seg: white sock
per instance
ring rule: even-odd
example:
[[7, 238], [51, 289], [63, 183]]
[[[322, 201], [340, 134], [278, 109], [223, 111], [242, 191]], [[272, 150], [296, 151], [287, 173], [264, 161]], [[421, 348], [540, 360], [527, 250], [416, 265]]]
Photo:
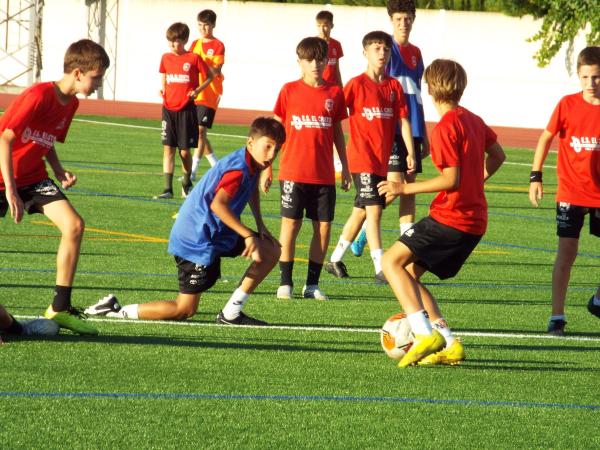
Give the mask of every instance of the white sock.
[[600, 306], [600, 298], [599, 298], [595, 295], [594, 294], [593, 304], [597, 306]]
[[371, 250], [370, 252], [371, 258], [373, 262], [376, 274], [382, 271], [382, 263], [383, 249], [379, 249]]
[[414, 223], [410, 222], [408, 223], [401, 223], [400, 226], [400, 235], [402, 235], [414, 225]]
[[550, 320], [553, 321], [557, 320], [561, 320], [565, 321], [566, 317], [564, 314], [562, 315], [555, 315], [551, 316]]
[[225, 319], [229, 320], [233, 320], [239, 316], [242, 309], [249, 297], [250, 296], [239, 288], [234, 291], [229, 300], [225, 306], [222, 311]]
[[425, 314], [424, 309], [415, 313], [409, 314], [407, 316], [409, 323], [414, 334], [427, 335], [432, 335], [432, 330], [431, 325]]
[[433, 328], [440, 332], [445, 339], [446, 343], [446, 347], [450, 347], [455, 340], [455, 338], [452, 333], [447, 323], [444, 318], [440, 318], [431, 324]]
[[210, 154], [205, 155], [207, 160], [208, 160], [212, 168], [215, 164], [216, 164], [218, 160], [215, 156], [214, 153], [210, 153]]
[[332, 262], [337, 262], [341, 261], [346, 251], [349, 247], [351, 244], [351, 242], [343, 239], [343, 237], [340, 237], [340, 238], [337, 245], [334, 250], [330, 258], [331, 263]]
[[194, 156], [192, 159], [192, 170], [191, 168], [192, 173], [196, 173], [198, 169], [199, 163], [200, 161], [198, 157]]
[[110, 312], [106, 314], [106, 317], [113, 318], [118, 318], [138, 320], [138, 304], [131, 304], [123, 306], [119, 312]]

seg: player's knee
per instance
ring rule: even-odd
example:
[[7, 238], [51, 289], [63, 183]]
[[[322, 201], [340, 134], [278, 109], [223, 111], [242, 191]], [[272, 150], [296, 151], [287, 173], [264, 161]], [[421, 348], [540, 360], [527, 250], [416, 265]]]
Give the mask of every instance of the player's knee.
[[193, 317], [196, 312], [195, 310], [188, 306], [186, 306], [178, 305], [177, 311], [172, 319], [175, 320], [185, 320], [189, 318]]
[[70, 220], [63, 229], [63, 233], [68, 236], [75, 238], [82, 238], [85, 228], [85, 224], [84, 219], [77, 215]]

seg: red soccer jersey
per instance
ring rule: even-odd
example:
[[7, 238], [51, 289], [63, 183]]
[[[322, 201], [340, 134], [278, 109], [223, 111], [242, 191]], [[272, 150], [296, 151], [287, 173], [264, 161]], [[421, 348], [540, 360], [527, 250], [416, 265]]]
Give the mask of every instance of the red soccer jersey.
[[199, 77], [201, 73], [205, 78], [209, 70], [198, 54], [187, 52], [180, 55], [172, 53], [165, 53], [162, 57], [159, 70], [160, 73], [165, 74], [166, 82], [164, 96], [164, 106], [171, 111], [178, 111], [184, 108], [190, 100], [188, 93], [199, 86]]
[[[214, 37], [211, 41], [204, 42], [200, 39], [194, 41], [190, 47], [190, 51], [198, 54], [209, 67], [213, 68], [224, 64], [225, 52], [225, 45], [219, 40]], [[213, 109], [217, 109], [220, 98], [223, 93], [223, 83], [224, 77], [222, 73], [215, 76], [209, 86], [198, 95], [195, 100], [195, 104], [201, 104]], [[205, 77], [201, 77], [200, 84], [204, 81]]]
[[[45, 155], [54, 145], [55, 141], [64, 142], [73, 117], [79, 105], [79, 100], [73, 96], [66, 105], [60, 103], [53, 82], [46, 82], [33, 85], [24, 91], [10, 104], [0, 120], [0, 134], [8, 129], [12, 130], [16, 137], [12, 150], [13, 171], [17, 188], [37, 183], [48, 178], [44, 160]], [[5, 189], [4, 181], [0, 173], [0, 191]]]
[[279, 180], [287, 180], [311, 184], [335, 185], [335, 174], [333, 162], [333, 125], [345, 119], [347, 115], [342, 89], [338, 86], [326, 83], [318, 87], [311, 87], [301, 80], [297, 80], [284, 85], [279, 94], [274, 110], [274, 114], [281, 118], [286, 130], [286, 141], [282, 149], [279, 167]]
[[592, 105], [584, 100], [581, 92], [576, 94], [568, 95], [562, 98], [556, 107], [546, 128], [550, 133], [559, 135], [559, 146], [557, 166], [558, 186], [556, 202], [565, 202], [584, 207], [600, 207], [600, 105]]
[[417, 66], [418, 62], [422, 59], [421, 53], [419, 48], [409, 43], [405, 45], [398, 45], [402, 58], [405, 63], [409, 69], [414, 70]]
[[441, 173], [444, 168], [455, 167], [460, 168], [460, 180], [459, 187], [455, 190], [439, 192], [431, 203], [430, 210], [430, 216], [439, 222], [467, 233], [478, 235], [484, 235], [487, 227], [487, 204], [484, 192], [484, 172], [485, 150], [495, 143], [497, 139], [496, 134], [485, 124], [481, 118], [461, 106], [446, 113], [434, 128], [430, 138], [430, 145], [432, 162]]
[[391, 152], [397, 123], [400, 118], [408, 118], [408, 110], [401, 85], [396, 79], [387, 76], [381, 83], [377, 83], [364, 73], [348, 81], [344, 89], [345, 100], [349, 113], [350, 136], [347, 148], [348, 161], [350, 172], [355, 173], [369, 172], [386, 178], [389, 159]]
[[[243, 171], [239, 170], [233, 170], [227, 172], [223, 175], [216, 188], [215, 187], [215, 192], [217, 192], [221, 189], [225, 190], [231, 199], [235, 196], [241, 185], [243, 178]], [[245, 158], [249, 169], [249, 173], [252, 177], [256, 173], [256, 169], [253, 166], [251, 162], [251, 157], [248, 151], [246, 150]]]
[[337, 84], [338, 82], [336, 75], [336, 66], [338, 63], [340, 58], [344, 56], [341, 44], [340, 42], [332, 38], [329, 38], [328, 45], [327, 64], [324, 70], [323, 77], [324, 81], [333, 84]]

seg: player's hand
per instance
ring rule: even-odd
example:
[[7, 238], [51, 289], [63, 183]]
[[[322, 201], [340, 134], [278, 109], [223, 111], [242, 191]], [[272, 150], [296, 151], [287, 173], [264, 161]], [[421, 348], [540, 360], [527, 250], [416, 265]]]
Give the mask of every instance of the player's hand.
[[272, 172], [263, 171], [260, 176], [259, 185], [260, 189], [264, 194], [268, 193], [272, 184]]
[[423, 142], [423, 144], [421, 148], [421, 161], [430, 155], [430, 149], [428, 139], [424, 139]]
[[341, 184], [341, 188], [342, 190], [347, 192], [350, 188], [352, 184], [352, 178], [350, 173], [347, 169], [343, 169], [342, 171]]
[[262, 225], [258, 227], [258, 231], [259, 237], [261, 240], [269, 240], [271, 241], [280, 247], [282, 246], [279, 242], [264, 225]]
[[538, 207], [543, 197], [543, 186], [541, 182], [531, 182], [529, 189], [529, 197], [530, 201], [533, 206]]
[[381, 181], [377, 186], [379, 195], [392, 196], [396, 196], [404, 194], [404, 188], [405, 184], [396, 182], [389, 181]]
[[411, 155], [407, 155], [406, 160], [407, 167], [407, 171], [406, 173], [410, 174], [414, 173], [416, 169], [415, 167], [415, 163], [414, 159]]
[[57, 178], [57, 180], [61, 182], [61, 184], [64, 189], [68, 189], [77, 183], [77, 179], [76, 175], [68, 171], [66, 171], [61, 174], [55, 174]]
[[260, 255], [258, 241], [258, 237], [254, 234], [244, 239], [245, 247], [241, 255], [241, 256], [247, 259], [250, 259], [256, 262], [260, 263], [262, 260]]
[[20, 223], [23, 217], [24, 211], [24, 206], [22, 200], [19, 195], [15, 192], [8, 192], [8, 190], [5, 192], [8, 205], [10, 210], [11, 216], [16, 224]]

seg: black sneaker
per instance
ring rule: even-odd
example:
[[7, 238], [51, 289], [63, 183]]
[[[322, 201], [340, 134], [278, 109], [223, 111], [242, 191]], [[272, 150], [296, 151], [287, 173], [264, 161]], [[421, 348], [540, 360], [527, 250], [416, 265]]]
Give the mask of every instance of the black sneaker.
[[345, 264], [341, 261], [337, 262], [326, 262], [325, 267], [326, 271], [331, 274], [338, 278], [348, 278], [349, 276]]
[[263, 326], [268, 325], [268, 323], [248, 316], [242, 312], [240, 312], [239, 316], [234, 319], [230, 320], [226, 319], [222, 311], [218, 315], [216, 319], [216, 324], [243, 326]]
[[187, 198], [193, 187], [193, 185], [191, 182], [187, 185], [182, 185], [182, 198]]
[[164, 199], [171, 199], [173, 198], [173, 194], [172, 190], [166, 190], [162, 193], [153, 197], [153, 199], [157, 200]]
[[550, 320], [548, 326], [547, 333], [556, 336], [564, 336], [565, 334], [565, 327], [567, 323], [566, 321], [559, 319], [557, 320]]
[[594, 298], [593, 294], [589, 301], [587, 307], [589, 312], [593, 315], [599, 318], [600, 318], [600, 306], [593, 303]]
[[383, 272], [381, 271], [374, 276], [374, 279], [377, 284], [387, 285], [388, 283], [388, 282]]

